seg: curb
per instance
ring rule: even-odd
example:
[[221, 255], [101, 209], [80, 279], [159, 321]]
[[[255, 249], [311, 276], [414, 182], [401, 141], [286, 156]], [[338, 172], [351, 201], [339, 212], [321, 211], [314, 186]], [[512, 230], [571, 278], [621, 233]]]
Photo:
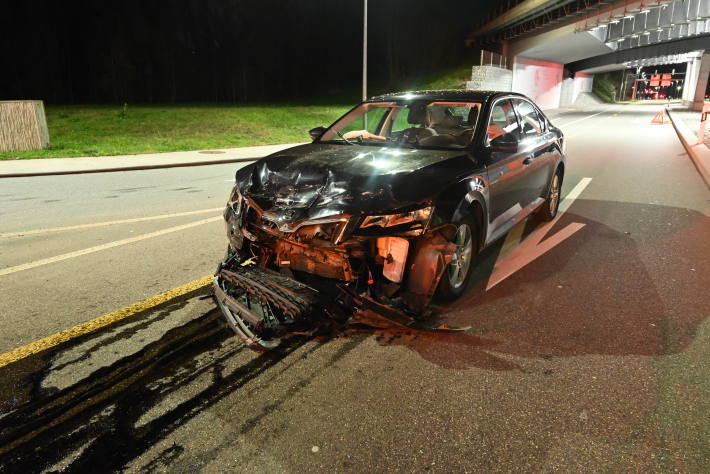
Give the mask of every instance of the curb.
[[238, 158], [218, 160], [178, 163], [171, 163], [147, 165], [128, 166], [122, 167], [74, 170], [39, 172], [17, 173], [0, 173], [0, 179], [5, 178], [11, 178], [32, 177], [77, 174], [99, 173], [144, 170], [183, 167], [201, 166], [234, 163], [240, 162], [255, 161], [262, 157], [249, 157], [247, 158]]
[[705, 182], [706, 186], [710, 189], [710, 149], [703, 143], [699, 143], [696, 134], [684, 123], [682, 119], [675, 119], [669, 109], [666, 109], [668, 115], [683, 145], [698, 171]]

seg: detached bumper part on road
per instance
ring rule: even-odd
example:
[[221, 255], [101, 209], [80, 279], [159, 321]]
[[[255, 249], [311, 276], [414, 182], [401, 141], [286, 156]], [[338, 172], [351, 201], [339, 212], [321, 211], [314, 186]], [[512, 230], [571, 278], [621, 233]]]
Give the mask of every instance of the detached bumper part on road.
[[214, 296], [230, 327], [247, 346], [258, 351], [266, 351], [279, 346], [282, 337], [289, 334], [314, 335], [319, 331], [329, 328], [341, 329], [351, 323], [380, 328], [396, 328], [423, 331], [460, 331], [468, 329], [439, 324], [429, 324], [397, 309], [383, 304], [364, 294], [358, 295], [346, 286], [337, 285], [341, 295], [334, 297], [317, 291], [295, 280], [272, 271], [251, 266], [243, 267], [236, 265], [225, 267], [221, 265], [213, 281]]
[[289, 329], [294, 330], [310, 323], [318, 297], [317, 292], [293, 279], [259, 268], [236, 265], [219, 268], [213, 284], [216, 299], [228, 323], [235, 333], [249, 346], [256, 349], [270, 349], [278, 345], [280, 335]]

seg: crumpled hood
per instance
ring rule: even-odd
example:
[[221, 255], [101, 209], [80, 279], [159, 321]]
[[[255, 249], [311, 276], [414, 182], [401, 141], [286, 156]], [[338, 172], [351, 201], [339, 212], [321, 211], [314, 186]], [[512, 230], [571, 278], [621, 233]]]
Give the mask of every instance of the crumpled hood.
[[460, 179], [471, 167], [472, 158], [463, 151], [434, 150], [371, 146], [327, 144], [314, 143], [291, 148], [266, 157], [238, 171], [236, 180], [241, 193], [251, 198], [265, 211], [270, 211], [280, 215], [281, 220], [293, 222], [305, 219], [313, 219], [345, 213], [352, 214], [385, 212], [408, 207], [432, 198], [444, 187]]

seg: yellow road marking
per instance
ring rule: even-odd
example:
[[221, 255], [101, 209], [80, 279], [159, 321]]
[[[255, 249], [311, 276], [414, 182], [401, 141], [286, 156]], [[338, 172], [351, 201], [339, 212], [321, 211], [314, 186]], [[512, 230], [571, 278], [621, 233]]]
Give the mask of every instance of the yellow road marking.
[[217, 221], [223, 218], [219, 216], [205, 219], [187, 224], [176, 226], [153, 232], [92, 247], [31, 262], [11, 267], [0, 269], [0, 276], [6, 275], [56, 262], [124, 245], [178, 231], [208, 223]]
[[213, 276], [207, 276], [164, 292], [142, 301], [116, 311], [107, 314], [31, 343], [0, 355], [0, 368], [9, 364], [38, 353], [99, 329], [167, 302], [178, 297], [210, 285]]
[[0, 238], [13, 237], [40, 234], [91, 228], [105, 226], [141, 222], [179, 217], [204, 213], [221, 211], [223, 208], [213, 208], [200, 210], [144, 217], [94, 223], [70, 226], [51, 228], [45, 228], [9, 233], [0, 233]]

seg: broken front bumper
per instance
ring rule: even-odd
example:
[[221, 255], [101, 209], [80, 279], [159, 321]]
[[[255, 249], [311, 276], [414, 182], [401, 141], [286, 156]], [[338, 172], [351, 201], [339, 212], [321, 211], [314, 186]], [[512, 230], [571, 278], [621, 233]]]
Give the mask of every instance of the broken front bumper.
[[283, 336], [296, 333], [313, 335], [327, 322], [336, 323], [336, 328], [343, 329], [350, 323], [379, 328], [393, 328], [401, 330], [436, 331], [459, 331], [468, 329], [452, 327], [431, 321], [427, 323], [396, 309], [382, 304], [363, 294], [357, 294], [345, 285], [338, 284], [342, 297], [339, 301], [300, 282], [270, 270], [262, 269], [256, 266], [244, 266], [234, 264], [227, 267], [221, 266], [214, 278], [213, 285], [215, 298], [231, 329], [251, 348], [258, 351], [266, 351], [278, 346]]
[[289, 331], [306, 327], [315, 314], [318, 295], [316, 291], [297, 281], [272, 271], [253, 266], [232, 265], [228, 267], [221, 266], [214, 278], [213, 283], [215, 298], [232, 330], [246, 343], [253, 348], [269, 349], [278, 345], [280, 336]]

